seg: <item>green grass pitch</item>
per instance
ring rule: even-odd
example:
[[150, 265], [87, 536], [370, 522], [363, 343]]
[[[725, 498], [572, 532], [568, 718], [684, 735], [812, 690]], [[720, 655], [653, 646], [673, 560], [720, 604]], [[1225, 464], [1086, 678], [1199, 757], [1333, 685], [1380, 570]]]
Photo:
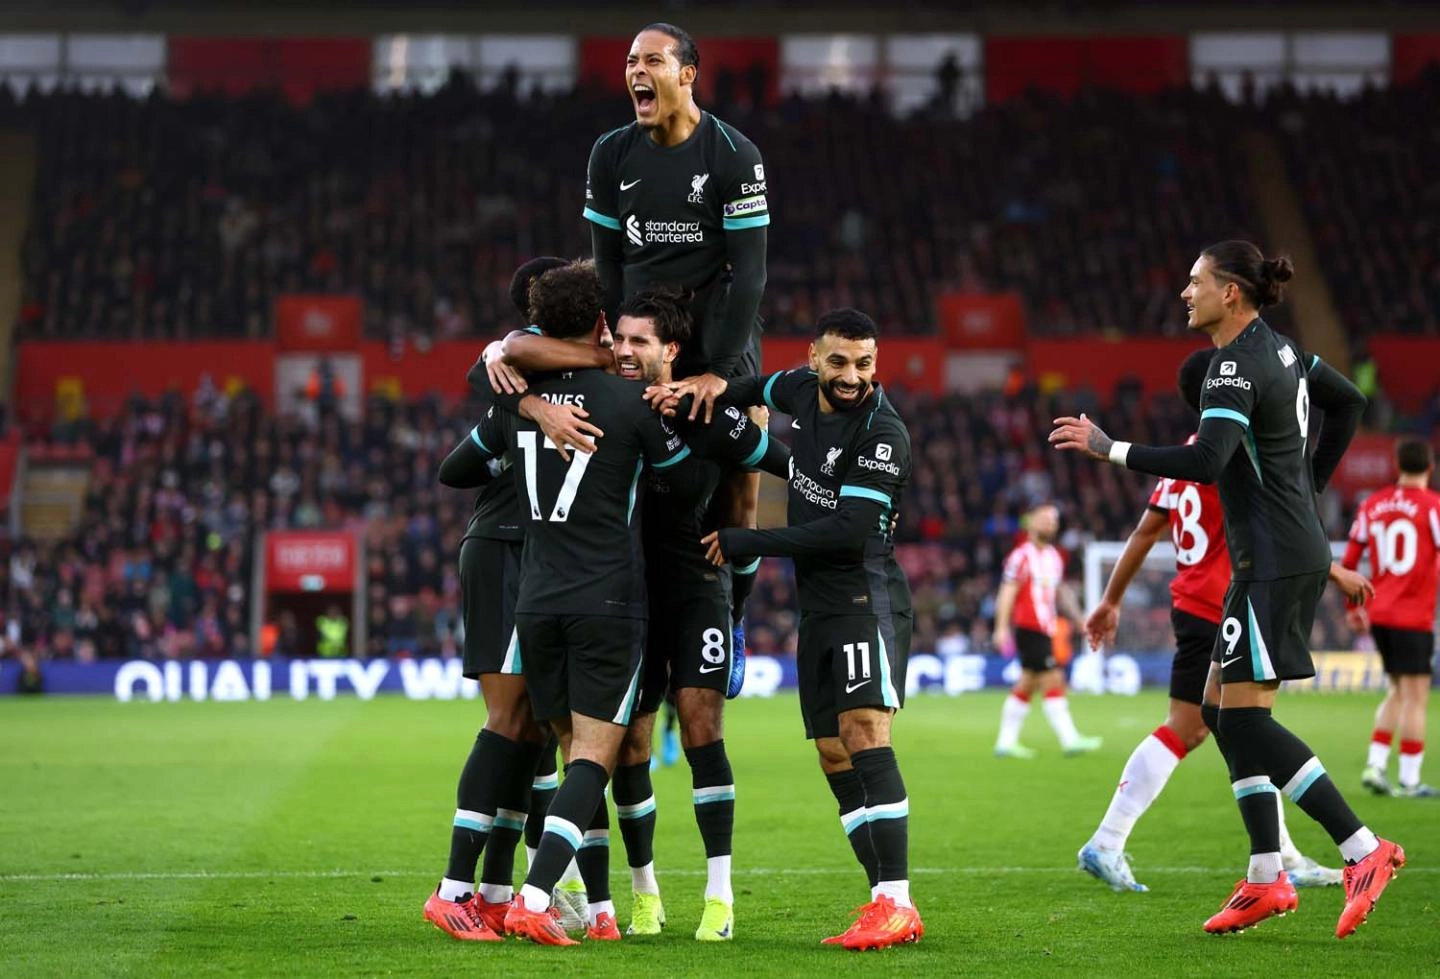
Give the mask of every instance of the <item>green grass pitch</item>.
[[[1129, 750], [1163, 717], [1163, 696], [1071, 698], [1081, 730], [1105, 735], [1105, 749], [1093, 757], [1062, 759], [1040, 712], [1029, 718], [1024, 741], [1044, 753], [1031, 763], [991, 758], [999, 695], [953, 698], [917, 697], [898, 719], [897, 747], [910, 793], [913, 889], [928, 930], [920, 945], [861, 955], [818, 946], [867, 895], [790, 697], [731, 704], [727, 739], [738, 783], [736, 854], [737, 938], [731, 946], [701, 946], [692, 939], [703, 887], [703, 862], [684, 765], [655, 773], [659, 815], [656, 854], [670, 923], [664, 936], [568, 949], [460, 944], [421, 920], [421, 905], [443, 870], [456, 772], [483, 717], [478, 702], [372, 701], [144, 704], [70, 698], [0, 703], [0, 976], [201, 975], [683, 976], [866, 975], [913, 970], [917, 975], [1196, 976], [1440, 976], [1440, 801], [1374, 799], [1357, 786], [1374, 697], [1283, 695], [1278, 715], [1312, 744], [1365, 820], [1406, 847], [1411, 861], [1359, 934], [1342, 944], [1332, 937], [1341, 891], [1301, 891], [1300, 912], [1239, 936], [1207, 937], [1200, 929], [1243, 870], [1248, 847], [1215, 750], [1207, 744], [1183, 764], [1130, 842], [1135, 869], [1151, 893], [1115, 895], [1075, 869], [1075, 852], [1101, 815]], [[1289, 823], [1303, 850], [1333, 865], [1338, 855], [1318, 828], [1292, 807]], [[613, 876], [622, 929], [628, 918], [628, 877], [616, 832]]]

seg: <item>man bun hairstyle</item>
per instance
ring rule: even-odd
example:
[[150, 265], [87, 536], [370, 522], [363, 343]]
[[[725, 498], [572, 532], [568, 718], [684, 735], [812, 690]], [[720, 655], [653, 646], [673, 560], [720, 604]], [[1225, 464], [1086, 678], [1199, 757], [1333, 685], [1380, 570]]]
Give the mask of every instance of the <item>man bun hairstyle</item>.
[[534, 280], [549, 270], [567, 265], [569, 260], [554, 256], [540, 256], [529, 260], [520, 266], [515, 272], [510, 283], [509, 292], [510, 299], [522, 318], [529, 322], [529, 289]]
[[530, 283], [528, 299], [530, 318], [547, 336], [564, 339], [581, 336], [593, 330], [602, 310], [603, 293], [593, 260], [576, 260], [545, 272]]
[[640, 33], [647, 31], [654, 31], [662, 33], [670, 37], [675, 43], [675, 53], [681, 67], [689, 65], [694, 66], [698, 72], [700, 64], [700, 58], [698, 50], [693, 38], [682, 28], [666, 22], [653, 22], [642, 27]]
[[1178, 371], [1177, 382], [1178, 389], [1183, 399], [1195, 412], [1199, 413], [1203, 386], [1215, 353], [1215, 348], [1200, 348], [1191, 353], [1182, 363]]
[[660, 287], [636, 293], [623, 301], [617, 311], [617, 325], [620, 317], [627, 316], [650, 319], [654, 324], [657, 337], [663, 343], [674, 343], [684, 344], [690, 340], [692, 333], [692, 319], [688, 307], [693, 298], [693, 291], [667, 287]]
[[1257, 309], [1282, 302], [1284, 284], [1294, 276], [1293, 263], [1287, 255], [1267, 259], [1254, 243], [1242, 240], [1229, 240], [1209, 246], [1201, 254], [1210, 259], [1216, 276], [1233, 282], [1240, 288], [1248, 303]]
[[816, 323], [816, 339], [828, 334], [849, 340], [878, 339], [878, 326], [868, 315], [854, 308], [845, 307], [829, 311], [820, 316]]
[[1398, 469], [1402, 474], [1413, 475], [1422, 475], [1430, 470], [1434, 464], [1434, 454], [1432, 446], [1424, 440], [1410, 437], [1399, 442], [1396, 449], [1396, 460]]

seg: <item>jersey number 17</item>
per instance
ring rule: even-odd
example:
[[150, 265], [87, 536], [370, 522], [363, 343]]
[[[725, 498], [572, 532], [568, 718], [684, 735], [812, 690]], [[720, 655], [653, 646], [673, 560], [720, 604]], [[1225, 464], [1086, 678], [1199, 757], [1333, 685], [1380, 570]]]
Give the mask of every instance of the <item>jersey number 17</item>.
[[[547, 519], [552, 522], [565, 522], [574, 503], [580, 485], [592, 454], [572, 450], [571, 460], [559, 493]], [[537, 432], [516, 432], [516, 442], [523, 456], [524, 476], [530, 510], [531, 520], [542, 520], [542, 515], [537, 486], [537, 466], [539, 454], [537, 447]], [[543, 441], [543, 448], [556, 450], [556, 446], [547, 436]]]

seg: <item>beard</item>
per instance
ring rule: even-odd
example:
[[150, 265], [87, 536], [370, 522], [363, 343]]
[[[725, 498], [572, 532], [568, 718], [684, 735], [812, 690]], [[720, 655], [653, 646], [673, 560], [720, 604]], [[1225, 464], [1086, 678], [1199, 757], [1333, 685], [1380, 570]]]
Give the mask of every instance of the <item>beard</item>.
[[858, 397], [853, 401], [847, 400], [845, 395], [838, 390], [838, 381], [833, 379], [822, 384], [822, 389], [832, 407], [839, 411], [853, 410], [861, 406], [867, 401], [873, 390], [873, 383], [867, 383], [860, 389]]

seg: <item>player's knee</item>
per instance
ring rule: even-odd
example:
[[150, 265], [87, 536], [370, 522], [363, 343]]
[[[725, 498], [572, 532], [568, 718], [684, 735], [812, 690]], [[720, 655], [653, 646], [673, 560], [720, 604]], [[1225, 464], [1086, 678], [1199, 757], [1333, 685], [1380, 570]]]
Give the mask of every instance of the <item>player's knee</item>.
[[891, 716], [889, 711], [875, 708], [863, 708], [842, 713], [839, 719], [840, 738], [848, 755], [852, 756], [861, 751], [890, 745]]
[[1192, 720], [1170, 720], [1167, 725], [1181, 741], [1187, 752], [1195, 750], [1206, 740], [1210, 732], [1204, 721], [1198, 715]]
[[509, 705], [499, 709], [493, 709], [488, 713], [484, 728], [512, 741], [522, 741], [543, 742], [546, 738], [544, 731], [537, 726], [528, 709]]
[[[680, 733], [682, 746], [688, 749], [713, 743], [723, 738], [723, 700], [718, 692], [697, 690], [693, 693], [714, 693], [714, 698], [694, 697], [677, 697], [680, 717]], [[680, 693], [692, 693], [687, 690]]]
[[648, 762], [652, 752], [653, 725], [643, 725], [643, 730], [636, 727], [629, 728], [622, 742], [619, 757], [619, 764], [623, 766], [630, 766]]
[[850, 753], [846, 749], [843, 741], [839, 738], [816, 738], [815, 742], [822, 770], [827, 774], [846, 770], [851, 766], [850, 759]]

